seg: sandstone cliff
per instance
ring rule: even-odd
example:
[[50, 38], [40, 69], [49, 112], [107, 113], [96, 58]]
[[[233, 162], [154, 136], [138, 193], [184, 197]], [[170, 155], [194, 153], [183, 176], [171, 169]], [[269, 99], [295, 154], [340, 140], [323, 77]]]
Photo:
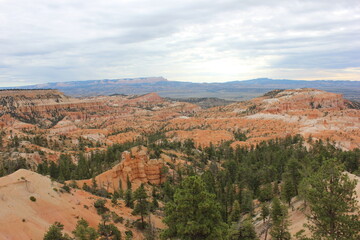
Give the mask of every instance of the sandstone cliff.
[[[165, 159], [162, 157], [158, 159], [150, 159], [148, 149], [142, 146], [138, 146], [133, 148], [128, 151], [123, 152], [120, 163], [115, 166], [111, 169], [95, 177], [97, 184], [101, 187], [107, 190], [112, 192], [119, 189], [119, 183], [122, 182], [122, 188], [126, 190], [127, 177], [131, 181], [133, 185], [133, 190], [140, 186], [141, 183], [159, 184], [165, 181], [166, 176], [162, 171], [163, 166], [165, 166]], [[81, 188], [85, 182], [88, 186], [92, 186], [92, 180], [91, 179], [87, 180], [82, 180], [76, 181]]]

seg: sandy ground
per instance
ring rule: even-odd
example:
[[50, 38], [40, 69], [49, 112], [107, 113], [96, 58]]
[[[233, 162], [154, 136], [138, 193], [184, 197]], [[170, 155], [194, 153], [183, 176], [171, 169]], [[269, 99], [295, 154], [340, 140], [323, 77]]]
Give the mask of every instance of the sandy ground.
[[[5, 240], [18, 240], [31, 239], [35, 240], [42, 239], [49, 226], [56, 221], [58, 221], [64, 224], [64, 231], [70, 234], [75, 227], [78, 219], [83, 218], [88, 221], [91, 226], [96, 228], [101, 219], [93, 205], [94, 201], [99, 198], [81, 190], [72, 190], [71, 193], [60, 193], [61, 184], [51, 181], [49, 178], [30, 171], [21, 169], [10, 175], [0, 178], [0, 239]], [[131, 215], [132, 209], [124, 207], [124, 203], [120, 201], [120, 205], [113, 207], [108, 199], [107, 207], [125, 219], [123, 224], [116, 224], [123, 235], [126, 230], [132, 230], [134, 234], [134, 239], [143, 239], [142, 234], [137, 231], [133, 228], [128, 228], [124, 226], [127, 219], [135, 221], [138, 217]], [[156, 216], [151, 216], [151, 221], [158, 227], [163, 228], [164, 226], [160, 219]], [[36, 198], [35, 202], [30, 200], [31, 195]]]

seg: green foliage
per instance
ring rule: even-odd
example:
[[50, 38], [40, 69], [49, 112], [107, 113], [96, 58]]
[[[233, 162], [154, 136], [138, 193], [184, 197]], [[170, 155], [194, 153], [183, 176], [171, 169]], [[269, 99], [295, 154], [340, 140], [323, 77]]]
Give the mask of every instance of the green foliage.
[[[68, 177], [75, 179], [90, 178], [111, 167], [114, 162], [119, 160], [121, 152], [140, 143], [147, 146], [152, 154], [159, 155], [163, 149], [172, 149], [186, 154], [188, 162], [187, 166], [181, 167], [170, 166], [172, 175], [167, 174], [167, 169], [161, 170], [161, 178], [167, 176], [167, 180], [159, 187], [160, 191], [150, 205], [150, 210], [154, 211], [158, 205], [157, 199], [165, 202], [166, 206], [172, 203], [175, 207], [175, 192], [182, 188], [182, 181], [189, 176], [200, 175], [205, 183], [205, 191], [214, 197], [214, 202], [220, 213], [220, 222], [233, 221], [236, 201], [240, 202], [241, 214], [252, 213], [253, 209], [253, 199], [257, 199], [263, 202], [269, 202], [273, 196], [279, 197], [280, 193], [278, 183], [281, 183], [281, 196], [284, 202], [290, 203], [291, 198], [298, 194], [307, 204], [310, 185], [309, 180], [313, 172], [318, 172], [324, 163], [323, 158], [336, 157], [344, 164], [346, 170], [359, 175], [360, 155], [360, 149], [346, 152], [336, 148], [329, 143], [325, 144], [320, 141], [310, 141], [311, 147], [307, 149], [302, 145], [304, 141], [300, 136], [287, 137], [283, 139], [276, 139], [260, 143], [256, 147], [246, 148], [237, 147], [236, 149], [231, 148], [229, 142], [225, 142], [217, 146], [213, 145], [203, 148], [197, 148], [192, 140], [188, 140], [182, 143], [178, 142], [169, 142], [163, 139], [165, 135], [161, 132], [146, 134], [141, 138], [131, 143], [110, 146], [106, 151], [92, 152], [91, 156], [86, 156], [80, 152], [78, 158], [78, 164], [74, 168], [64, 155], [61, 166], [51, 162], [40, 164], [37, 170], [43, 174], [49, 174], [55, 179], [64, 180]], [[131, 181], [127, 181], [128, 189], [125, 193], [119, 186], [119, 196], [123, 196], [128, 207], [134, 207], [134, 198], [131, 189]], [[85, 185], [82, 187], [95, 194], [109, 197], [110, 195], [103, 189], [95, 189]], [[5, 171], [0, 165], [0, 174]], [[235, 228], [237, 232], [241, 228]]]
[[0, 177], [10, 174], [20, 169], [31, 169], [31, 166], [25, 161], [27, 160], [21, 157], [15, 160], [5, 159], [7, 158], [1, 158], [1, 155], [0, 158]]
[[360, 239], [360, 229], [359, 208], [357, 204], [356, 192], [354, 191], [356, 184], [356, 180], [350, 180], [347, 174], [343, 172], [342, 166], [334, 159], [330, 159], [325, 161], [322, 167], [309, 178], [307, 182], [309, 186], [306, 191], [305, 198], [309, 204], [311, 212], [308, 218], [312, 224], [308, 225], [307, 226], [312, 233], [314, 239], [345, 240], [353, 240]]
[[244, 189], [245, 190], [241, 191], [241, 212], [244, 213], [252, 213], [253, 209], [253, 196], [251, 192], [251, 191]]
[[117, 205], [118, 202], [117, 201], [119, 197], [118, 191], [117, 193], [115, 190], [112, 196], [111, 201], [113, 205]]
[[262, 202], [270, 201], [273, 197], [273, 191], [271, 183], [268, 183], [264, 185], [260, 188], [259, 199]]
[[272, 224], [273, 224], [271, 229], [270, 234], [271, 235], [273, 240], [287, 240], [291, 239], [291, 235], [288, 231], [289, 221], [288, 222], [287, 208], [283, 206], [278, 198], [274, 198], [272, 205], [271, 215]]
[[285, 173], [283, 177], [282, 189], [281, 193], [283, 198], [288, 204], [290, 207], [292, 196], [293, 198], [296, 194], [296, 189], [297, 189], [294, 185], [292, 179], [291, 181], [291, 176], [289, 173]]
[[132, 214], [141, 216], [142, 229], [145, 227], [144, 222], [144, 216], [148, 215], [149, 211], [149, 203], [147, 200], [148, 197], [143, 184], [141, 184], [141, 185], [134, 193], [135, 206], [133, 211]]
[[111, 212], [111, 217], [114, 223], [123, 223], [124, 220], [125, 219], [114, 212]]
[[150, 204], [150, 210], [151, 212], [155, 212], [159, 207], [159, 204], [156, 198], [157, 197], [153, 197], [152, 202]]
[[36, 202], [36, 198], [34, 196], [30, 196], [30, 198], [29, 199], [34, 202]]
[[60, 188], [69, 193], [70, 193], [70, 189], [71, 190], [69, 186], [65, 184]]
[[131, 188], [129, 189], [127, 189], [125, 193], [125, 206], [128, 207], [133, 208], [134, 206], [134, 200], [132, 194]]
[[124, 192], [121, 179], [119, 181], [119, 188], [118, 192], [119, 198], [122, 198], [120, 199], [124, 198]]
[[[53, 162], [47, 163], [49, 162], [44, 161], [38, 165], [38, 173], [45, 175], [50, 175], [54, 179], [60, 181], [64, 181], [72, 179], [88, 179], [105, 171], [111, 168], [113, 163], [119, 160], [122, 152], [130, 148], [138, 145], [143, 143], [143, 141], [133, 141], [129, 142], [126, 142], [122, 144], [115, 144], [107, 148], [106, 151], [96, 151], [92, 152], [90, 156], [86, 157], [85, 156], [82, 148], [77, 156], [78, 162], [76, 166], [69, 155], [61, 154], [58, 164]], [[87, 146], [91, 147], [92, 143], [91, 142], [87, 142], [82, 138], [78, 139], [83, 149], [86, 145]]]
[[230, 213], [228, 222], [230, 223], [233, 222], [238, 222], [240, 218], [241, 211], [240, 210], [240, 205], [238, 200], [235, 200], [233, 204], [231, 213]]
[[131, 189], [130, 190], [132, 189], [132, 184], [130, 180], [128, 174], [127, 176], [127, 189]]
[[270, 210], [267, 204], [263, 203], [262, 205], [261, 203], [261, 217], [263, 221], [264, 223], [266, 219], [270, 214]]
[[168, 228], [162, 232], [162, 238], [189, 239], [225, 239], [227, 232], [227, 225], [222, 220], [220, 213], [220, 207], [215, 199], [215, 195], [209, 193], [206, 189], [204, 182], [197, 176], [192, 176], [187, 178], [182, 182], [180, 187], [176, 191], [174, 195], [174, 201], [168, 202], [165, 208], [165, 217], [164, 221]]
[[105, 225], [107, 224], [101, 224], [101, 222], [98, 226], [98, 231], [101, 240], [121, 240], [121, 233], [117, 228], [115, 225], [111, 224]]
[[239, 235], [237, 239], [246, 240], [256, 240], [258, 239], [256, 234], [255, 229], [251, 220], [251, 218], [248, 219], [246, 219], [243, 223], [242, 221], [239, 231]]
[[109, 209], [105, 206], [106, 202], [106, 200], [104, 199], [99, 199], [94, 202], [94, 206], [96, 209], [98, 214], [101, 215], [108, 211]]
[[247, 139], [247, 138], [246, 134], [242, 132], [239, 130], [237, 131], [235, 131], [233, 132], [235, 140], [238, 141], [246, 141]]
[[47, 232], [45, 234], [43, 239], [46, 240], [68, 240], [72, 239], [66, 234], [63, 234], [62, 231], [64, 227], [61, 223], [57, 222], [56, 222], [52, 225], [51, 225]]
[[126, 240], [131, 239], [132, 239], [133, 235], [133, 232], [130, 230], [126, 231], [125, 230]]
[[229, 232], [228, 240], [258, 240], [251, 218], [247, 218], [239, 224], [237, 223], [233, 223]]
[[72, 233], [74, 234], [76, 240], [96, 240], [98, 236], [98, 235], [95, 229], [91, 227], [89, 227], [89, 225], [87, 221], [83, 219], [79, 219], [81, 220], [78, 220], [75, 230], [74, 229]]

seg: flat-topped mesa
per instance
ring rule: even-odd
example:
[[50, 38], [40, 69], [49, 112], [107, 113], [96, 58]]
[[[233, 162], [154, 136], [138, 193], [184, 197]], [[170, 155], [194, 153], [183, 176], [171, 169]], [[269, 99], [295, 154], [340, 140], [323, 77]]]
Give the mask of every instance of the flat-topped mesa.
[[341, 94], [331, 93], [315, 89], [306, 88], [302, 89], [279, 90], [270, 92], [266, 94], [262, 97], [251, 100], [255, 103], [261, 103], [263, 111], [273, 113], [295, 110], [323, 109], [330, 110], [342, 110], [347, 108], [345, 103], [346, 101]]
[[27, 106], [44, 105], [61, 103], [62, 102], [69, 102], [70, 98], [66, 96], [62, 93], [57, 90], [51, 89], [30, 90], [24, 89], [13, 89], [9, 90], [0, 90], [0, 110], [7, 109], [12, 109]]

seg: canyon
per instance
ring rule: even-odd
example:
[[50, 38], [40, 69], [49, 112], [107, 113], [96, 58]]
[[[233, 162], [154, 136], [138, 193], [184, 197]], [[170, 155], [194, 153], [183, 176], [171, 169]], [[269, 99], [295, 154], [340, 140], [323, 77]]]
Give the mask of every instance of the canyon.
[[[332, 93], [310, 88], [274, 90], [251, 100], [236, 102], [228, 102], [219, 106], [202, 108], [193, 101], [183, 102], [161, 97], [156, 93], [149, 93], [141, 95], [130, 95], [116, 94], [109, 96], [84, 97], [78, 98], [67, 96], [57, 90], [40, 89], [36, 90], [0, 90], [0, 163], [3, 163], [2, 171], [9, 170], [12, 166], [17, 171], [0, 179], [0, 219], [7, 219], [6, 224], [0, 225], [0, 237], [6, 239], [41, 239], [46, 228], [55, 221], [61, 221], [65, 227], [64, 231], [70, 234], [79, 218], [85, 218], [93, 228], [102, 220], [92, 205], [99, 196], [83, 190], [84, 185], [92, 187], [95, 181], [100, 188], [112, 193], [120, 189], [127, 190], [127, 181], [131, 182], [134, 190], [146, 183], [146, 191], [151, 195], [152, 187], [163, 184], [168, 176], [175, 176], [175, 170], [190, 165], [186, 151], [163, 149], [159, 151], [155, 148], [160, 143], [192, 145], [199, 149], [203, 149], [228, 144], [234, 149], [240, 148], [251, 149], [266, 141], [300, 136], [305, 139], [304, 146], [308, 148], [315, 142], [328, 143], [339, 149], [346, 151], [360, 148], [360, 115], [359, 104], [343, 98], [341, 94]], [[58, 183], [45, 176], [34, 173], [42, 162], [58, 163], [65, 154], [75, 166], [79, 163], [81, 153], [87, 159], [119, 146], [129, 146], [125, 149], [121, 148], [111, 156], [106, 156], [112, 160], [103, 171], [85, 179], [73, 179]], [[138, 218], [131, 214], [131, 209], [121, 200], [119, 205], [111, 205], [109, 200], [106, 207], [133, 223]], [[133, 231], [135, 239], [144, 239], [143, 233], [122, 223], [115, 225], [122, 231]], [[155, 228], [163, 229], [162, 214], [150, 214]], [[299, 224], [305, 221], [304, 215], [298, 211], [291, 211], [290, 217]], [[75, 184], [78, 188], [71, 189], [71, 193], [58, 191], [64, 184]], [[36, 197], [37, 201], [32, 203], [29, 199], [30, 195]], [[298, 225], [292, 225], [292, 234], [298, 229]], [[14, 231], [15, 226], [20, 226], [21, 231]], [[13, 163], [17, 164], [22, 167], [14, 167]], [[16, 169], [25, 167], [31, 170]]]

